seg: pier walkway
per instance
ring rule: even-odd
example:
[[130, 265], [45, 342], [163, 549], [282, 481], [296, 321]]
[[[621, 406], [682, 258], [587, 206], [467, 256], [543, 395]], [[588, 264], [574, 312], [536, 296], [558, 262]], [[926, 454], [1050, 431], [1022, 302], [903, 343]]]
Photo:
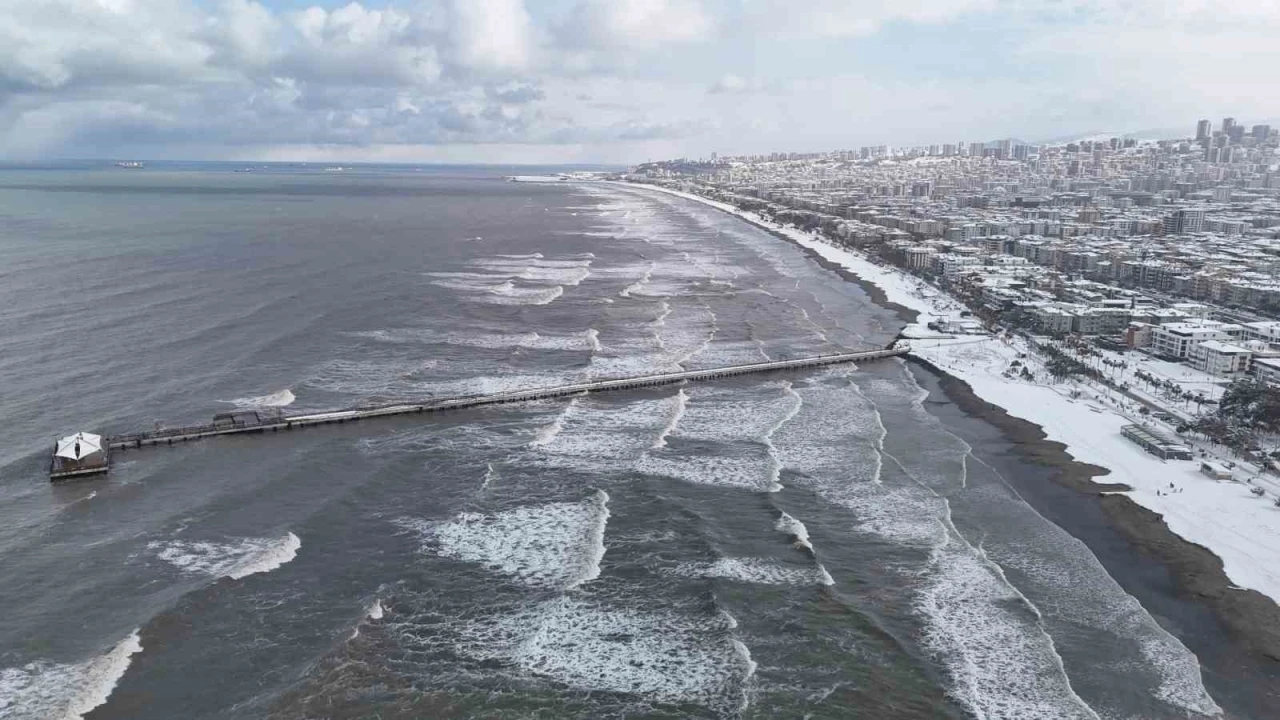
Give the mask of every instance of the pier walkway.
[[[900, 341], [889, 348], [738, 365], [717, 368], [598, 380], [580, 383], [490, 394], [437, 398], [427, 400], [296, 415], [250, 410], [218, 414], [211, 423], [186, 427], [168, 428], [111, 436], [104, 442], [104, 455], [109, 459], [111, 452], [184, 442], [216, 436], [285, 431], [321, 425], [349, 422], [373, 418], [446, 411], [501, 404], [531, 401], [582, 394], [642, 388], [776, 371], [802, 369], [905, 355], [911, 348]], [[63, 474], [51, 472], [51, 479], [92, 473], [83, 471]], [[103, 462], [95, 468], [98, 473], [107, 472], [110, 462]]]

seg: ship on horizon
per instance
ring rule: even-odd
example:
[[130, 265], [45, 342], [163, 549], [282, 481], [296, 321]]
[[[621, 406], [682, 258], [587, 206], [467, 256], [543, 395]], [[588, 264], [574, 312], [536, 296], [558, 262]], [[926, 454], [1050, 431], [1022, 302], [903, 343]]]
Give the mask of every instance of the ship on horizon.
[[139, 161], [117, 161], [114, 166], [129, 169], [143, 169], [145, 166], [143, 162]]

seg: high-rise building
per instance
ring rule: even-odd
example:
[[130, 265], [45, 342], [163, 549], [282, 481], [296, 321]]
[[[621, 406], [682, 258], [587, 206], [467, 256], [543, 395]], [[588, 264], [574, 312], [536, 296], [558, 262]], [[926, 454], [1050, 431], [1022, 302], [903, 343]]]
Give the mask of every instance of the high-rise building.
[[1195, 139], [1198, 140], [1203, 140], [1210, 137], [1212, 128], [1210, 120], [1206, 119], [1198, 120]]
[[1270, 134], [1271, 129], [1270, 125], [1261, 124], [1257, 125], [1254, 125], [1251, 130], [1251, 135], [1258, 140], [1264, 140], [1268, 138]]
[[1235, 119], [1232, 117], [1227, 117], [1222, 120], [1221, 130], [1224, 135], [1230, 136], [1231, 129], [1235, 124]]
[[1163, 219], [1163, 227], [1165, 234], [1178, 234], [1202, 232], [1204, 223], [1204, 209], [1190, 209], [1184, 208], [1176, 211]]

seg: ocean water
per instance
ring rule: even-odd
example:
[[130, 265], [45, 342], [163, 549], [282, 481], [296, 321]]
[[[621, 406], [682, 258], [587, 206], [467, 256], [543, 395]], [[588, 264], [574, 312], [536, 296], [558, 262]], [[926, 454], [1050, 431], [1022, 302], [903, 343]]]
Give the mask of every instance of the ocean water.
[[[274, 166], [250, 174], [195, 166], [126, 171], [86, 168], [0, 171], [0, 412], [8, 421], [0, 458], [0, 718], [604, 717], [1144, 718], [1249, 717], [1261, 689], [1235, 687], [1226, 667], [1207, 674], [1168, 616], [1155, 617], [1107, 570], [1122, 563], [1096, 553], [1026, 501], [1008, 476], [1021, 472], [1003, 442], [930, 410], [932, 391], [900, 360], [397, 419], [119, 454], [108, 478], [51, 486], [44, 475], [52, 438], [79, 429], [110, 432], [204, 420], [225, 408], [269, 406], [299, 411], [773, 359], [886, 344], [901, 324], [853, 284], [785, 242], [717, 212], [682, 200], [618, 186], [507, 184], [494, 169], [361, 169], [340, 173]], [[1227, 643], [1200, 629], [1196, 647]]]

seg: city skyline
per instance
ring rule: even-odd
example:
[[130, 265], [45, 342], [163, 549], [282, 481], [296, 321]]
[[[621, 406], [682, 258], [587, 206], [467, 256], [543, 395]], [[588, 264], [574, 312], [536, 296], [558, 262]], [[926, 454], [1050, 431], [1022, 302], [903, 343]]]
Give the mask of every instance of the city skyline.
[[1036, 143], [1093, 135], [1191, 127], [1198, 118], [1233, 114], [1260, 123], [1280, 124], [1280, 100], [1262, 91], [1280, 56], [1270, 39], [1280, 27], [1280, 8], [1143, 0], [1062, 3], [989, 0], [786, 4], [764, 0], [515, 0], [391, 2], [56, 0], [39, 3], [0, 0], [8, 22], [0, 37], [0, 160], [66, 157], [406, 162], [631, 163], [674, 157], [951, 142], [963, 138], [1017, 138]]

